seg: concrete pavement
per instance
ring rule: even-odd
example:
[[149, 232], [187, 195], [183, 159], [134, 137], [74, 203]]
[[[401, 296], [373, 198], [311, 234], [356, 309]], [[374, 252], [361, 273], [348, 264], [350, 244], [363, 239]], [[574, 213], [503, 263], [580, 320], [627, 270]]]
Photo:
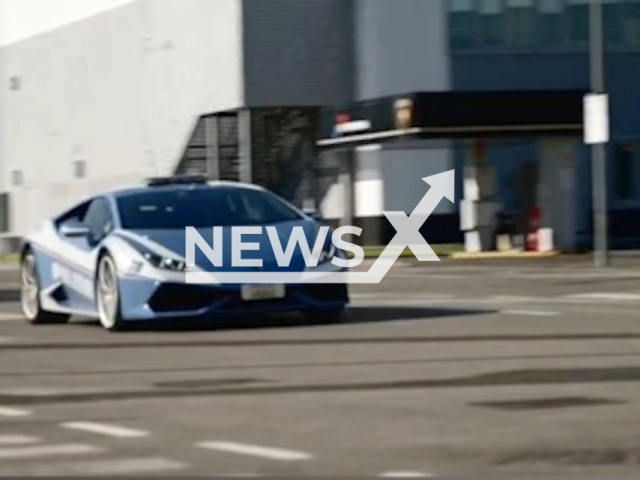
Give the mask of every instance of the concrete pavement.
[[66, 326], [30, 327], [19, 321], [16, 304], [3, 303], [0, 318], [0, 475], [155, 475], [454, 476], [497, 478], [526, 474], [534, 478], [638, 478], [640, 471], [640, 434], [634, 424], [640, 413], [640, 270], [615, 268], [601, 273], [586, 265], [533, 263], [500, 265], [452, 264], [397, 267], [380, 286], [353, 286], [354, 303], [350, 323], [339, 325], [306, 325], [296, 316], [229, 324], [145, 328], [117, 335], [106, 333], [92, 322], [78, 321]]

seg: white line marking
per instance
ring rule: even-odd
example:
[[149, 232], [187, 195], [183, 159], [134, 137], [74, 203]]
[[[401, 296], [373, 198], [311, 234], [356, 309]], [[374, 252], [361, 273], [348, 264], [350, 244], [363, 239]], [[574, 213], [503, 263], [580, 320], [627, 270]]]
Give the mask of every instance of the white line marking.
[[423, 300], [427, 301], [442, 300], [451, 300], [457, 298], [453, 295], [449, 294], [444, 294], [422, 295], [418, 294], [414, 295], [402, 295], [399, 299], [397, 295], [392, 296], [388, 293], [374, 293], [354, 294], [351, 298], [358, 300], [378, 300], [382, 298], [395, 301], [412, 300], [418, 301]]
[[488, 301], [494, 303], [525, 303], [537, 300], [533, 297], [526, 296], [506, 295], [494, 295], [496, 296], [491, 296], [487, 298]]
[[67, 390], [55, 389], [33, 388], [23, 388], [19, 389], [0, 390], [1, 395], [20, 396], [30, 396], [39, 397], [52, 396], [63, 393], [67, 393]]
[[67, 422], [60, 425], [64, 428], [82, 431], [120, 438], [139, 438], [148, 436], [148, 432], [126, 428], [118, 426], [89, 422]]
[[399, 471], [397, 472], [386, 472], [379, 476], [381, 477], [394, 478], [419, 478], [433, 477], [433, 475], [429, 473], [418, 472], [406, 471]]
[[12, 337], [0, 337], [0, 344], [11, 343], [9, 342], [14, 342], [16, 339]]
[[640, 294], [635, 293], [619, 293], [613, 292], [609, 293], [605, 292], [597, 292], [593, 293], [589, 293], [570, 295], [564, 297], [569, 299], [592, 300], [601, 300], [624, 301], [635, 301], [640, 300]]
[[90, 445], [80, 444], [64, 444], [60, 445], [28, 447], [8, 448], [0, 449], [0, 459], [19, 459], [52, 456], [79, 455], [104, 452], [102, 449]]
[[229, 442], [203, 442], [196, 445], [199, 448], [214, 450], [244, 455], [248, 455], [283, 461], [298, 461], [311, 459], [312, 455], [303, 452], [267, 447]]
[[41, 440], [39, 438], [21, 435], [0, 435], [0, 445], [24, 445], [37, 443]]
[[508, 315], [523, 316], [527, 316], [548, 317], [557, 316], [560, 314], [557, 312], [547, 311], [525, 310], [505, 310], [500, 313]]
[[77, 463], [73, 467], [73, 471], [88, 475], [112, 475], [133, 474], [148, 473], [172, 470], [172, 471], [184, 469], [188, 465], [178, 462], [163, 458], [144, 458], [140, 459], [126, 459], [106, 461], [88, 462]]
[[31, 412], [24, 410], [17, 409], [6, 407], [1, 407], [0, 405], [0, 416], [11, 417], [23, 417], [31, 415]]

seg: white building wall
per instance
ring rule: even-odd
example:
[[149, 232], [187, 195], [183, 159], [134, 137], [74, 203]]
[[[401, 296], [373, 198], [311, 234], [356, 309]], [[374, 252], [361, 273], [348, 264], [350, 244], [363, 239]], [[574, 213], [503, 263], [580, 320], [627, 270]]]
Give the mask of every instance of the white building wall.
[[[9, 46], [3, 50], [6, 62], [2, 78], [2, 89], [6, 88], [10, 76], [21, 78], [21, 90], [3, 92], [4, 136], [3, 175], [9, 179], [13, 170], [21, 170], [24, 185], [5, 185], [12, 195], [12, 230], [19, 236], [34, 227], [37, 222], [91, 193], [139, 181], [148, 176], [172, 173], [199, 114], [241, 107], [243, 103], [243, 80], [240, 0], [139, 0], [122, 7]], [[73, 161], [86, 161], [87, 179], [74, 178]]]
[[[363, 100], [422, 91], [451, 91], [449, 47], [446, 17], [447, 0], [403, 0], [399, 1], [377, 0], [357, 0], [356, 21], [356, 92], [358, 100]], [[421, 178], [454, 168], [453, 152], [450, 148], [397, 150], [386, 147], [380, 151], [369, 149], [359, 150], [357, 163], [366, 170], [365, 178], [377, 177], [384, 194], [384, 202], [377, 203], [383, 211], [412, 211], [428, 188]], [[455, 206], [444, 200], [435, 213], [455, 213]], [[356, 211], [366, 211], [369, 216], [374, 216], [371, 206], [356, 206]], [[378, 173], [372, 172], [372, 165], [378, 165]], [[368, 191], [372, 188], [370, 182], [367, 188], [355, 186]], [[370, 194], [366, 201], [371, 202]], [[360, 172], [357, 176], [362, 181]]]
[[5, 72], [5, 54], [4, 50], [0, 49], [0, 80], [4, 82], [4, 84], [0, 86], [0, 191], [6, 191], [6, 170], [5, 166], [7, 155], [6, 137], [7, 133], [6, 129], [7, 119], [7, 110], [5, 107], [9, 90], [9, 82], [8, 77]]

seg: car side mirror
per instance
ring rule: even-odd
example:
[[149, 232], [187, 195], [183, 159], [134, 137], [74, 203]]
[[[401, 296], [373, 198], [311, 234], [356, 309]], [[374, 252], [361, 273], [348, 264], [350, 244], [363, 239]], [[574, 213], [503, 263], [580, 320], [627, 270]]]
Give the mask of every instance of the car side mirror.
[[305, 214], [314, 220], [319, 222], [323, 222], [324, 220], [322, 213], [320, 211], [313, 209], [305, 209], [304, 212]]
[[84, 238], [89, 237], [90, 233], [89, 227], [85, 225], [80, 222], [75, 221], [71, 221], [64, 224], [60, 227], [60, 234], [67, 238]]

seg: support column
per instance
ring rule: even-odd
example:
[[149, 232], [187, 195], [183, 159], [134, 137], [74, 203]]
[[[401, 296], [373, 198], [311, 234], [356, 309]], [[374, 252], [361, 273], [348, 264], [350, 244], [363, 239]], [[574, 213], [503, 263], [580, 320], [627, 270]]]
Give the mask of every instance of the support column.
[[497, 215], [501, 208], [501, 204], [496, 201], [495, 190], [496, 186], [494, 169], [488, 165], [486, 157], [486, 146], [484, 141], [476, 141], [473, 148], [466, 153], [464, 172], [464, 198], [460, 204], [460, 210], [461, 230], [465, 232], [465, 250], [470, 253], [493, 250], [496, 242], [495, 236], [497, 221]]
[[319, 206], [317, 205], [318, 191], [318, 181], [315, 160], [317, 156], [314, 151], [312, 145], [305, 138], [302, 150], [301, 161], [303, 162], [304, 180], [303, 179], [304, 184], [302, 202], [304, 209], [313, 210], [319, 210]]
[[341, 164], [340, 183], [342, 187], [343, 197], [343, 216], [341, 226], [350, 226], [354, 225], [355, 217], [355, 180], [354, 176], [355, 160], [355, 152], [352, 148], [346, 151], [341, 155], [345, 158]]
[[242, 110], [238, 112], [238, 142], [239, 146], [238, 150], [239, 158], [239, 170], [238, 174], [240, 182], [248, 183], [252, 183], [253, 179], [252, 150], [251, 110]]
[[539, 139], [539, 164], [538, 197], [542, 215], [541, 222], [541, 228], [549, 230], [553, 241], [551, 247], [555, 246], [564, 251], [573, 251], [576, 246], [576, 209], [577, 145], [576, 140], [571, 138], [559, 138], [554, 137]]
[[219, 180], [220, 178], [219, 138], [219, 133], [218, 118], [214, 116], [205, 118], [205, 130], [206, 152], [206, 166], [207, 178], [210, 180]]

